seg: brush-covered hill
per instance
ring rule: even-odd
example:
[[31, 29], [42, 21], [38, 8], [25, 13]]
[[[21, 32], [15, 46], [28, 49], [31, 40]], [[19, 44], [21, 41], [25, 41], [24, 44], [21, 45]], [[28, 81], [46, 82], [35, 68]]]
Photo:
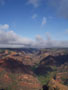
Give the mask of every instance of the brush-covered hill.
[[[53, 80], [54, 83], [55, 81], [54, 85], [58, 83], [61, 86], [67, 87], [68, 85], [68, 76], [67, 78], [68, 74], [68, 49], [26, 49], [22, 48], [24, 49], [1, 49], [0, 52], [0, 89], [3, 90], [46, 90], [48, 89], [44, 89], [43, 86], [47, 86], [45, 87], [50, 89], [47, 90], [52, 90], [51, 88], [50, 87], [52, 86], [49, 86]], [[56, 89], [52, 88], [54, 89], [53, 90], [56, 90], [58, 89]]]
[[7, 58], [3, 58], [5, 59], [1, 59], [0, 62], [0, 90], [39, 90], [41, 87], [41, 85], [39, 81], [31, 69], [31, 66], [27, 65], [25, 65], [20, 61], [15, 60], [17, 59]]
[[64, 85], [59, 83], [53, 79], [52, 78], [48, 84], [48, 90], [68, 90], [68, 87]]

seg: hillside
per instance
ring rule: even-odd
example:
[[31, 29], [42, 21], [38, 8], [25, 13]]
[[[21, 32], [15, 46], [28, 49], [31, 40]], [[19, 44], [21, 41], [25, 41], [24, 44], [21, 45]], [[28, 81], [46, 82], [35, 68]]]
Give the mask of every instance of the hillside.
[[[0, 52], [0, 89], [9, 90], [67, 90], [68, 86], [68, 76], [67, 78], [68, 74], [68, 50], [64, 49], [42, 49], [38, 50], [30, 49], [1, 49]], [[59, 88], [61, 89], [56, 89]], [[45, 89], [46, 88], [48, 89]], [[65, 89], [62, 89], [63, 88]]]

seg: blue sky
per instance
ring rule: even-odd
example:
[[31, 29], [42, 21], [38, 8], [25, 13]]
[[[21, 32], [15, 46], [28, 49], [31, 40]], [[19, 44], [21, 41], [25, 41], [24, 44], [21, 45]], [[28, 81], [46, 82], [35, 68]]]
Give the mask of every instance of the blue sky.
[[[0, 33], [2, 39], [0, 43], [1, 45], [4, 37], [3, 32], [4, 33], [6, 33], [6, 36], [5, 37], [8, 36], [6, 37], [10, 38], [7, 34], [8, 33], [12, 31], [12, 32], [16, 34], [17, 38], [18, 36], [22, 39], [25, 38], [26, 39], [27, 37], [27, 40], [23, 40], [25, 41], [22, 40], [19, 42], [20, 45], [20, 42], [24, 42], [28, 42], [28, 44], [31, 44], [30, 42], [33, 42], [35, 45], [37, 41], [36, 42], [37, 37], [39, 39], [39, 43], [36, 45], [40, 45], [41, 46], [40, 44], [40, 38], [41, 40], [41, 44], [43, 41], [44, 46], [41, 47], [43, 47], [45, 47], [47, 43], [46, 42], [53, 41], [52, 43], [52, 45], [54, 41], [58, 42], [56, 41], [64, 42], [67, 47], [68, 35], [68, 10], [67, 12], [68, 8], [68, 1], [66, 0], [0, 0], [0, 29], [1, 35]], [[17, 44], [19, 40], [16, 39], [16, 37], [13, 38], [17, 41], [16, 42]], [[8, 43], [6, 38], [5, 42], [7, 42], [6, 44], [10, 44], [12, 43]], [[13, 41], [12, 37], [10, 40], [11, 41]], [[31, 46], [33, 45], [29, 45]], [[4, 27], [6, 28], [3, 28]]]

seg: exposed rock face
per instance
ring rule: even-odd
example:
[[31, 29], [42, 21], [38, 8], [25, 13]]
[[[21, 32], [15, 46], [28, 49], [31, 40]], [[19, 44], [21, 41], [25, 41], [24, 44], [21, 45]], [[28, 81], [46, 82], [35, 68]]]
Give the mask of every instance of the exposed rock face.
[[6, 58], [8, 59], [4, 58], [6, 59], [0, 60], [0, 88], [6, 89], [9, 90], [37, 90], [41, 89], [41, 84], [40, 83], [33, 72], [32, 71], [30, 66], [28, 65], [24, 65], [22, 62], [18, 61], [14, 60], [16, 59]]
[[48, 87], [50, 88], [47, 90], [68, 90], [68, 87], [59, 83], [53, 79], [49, 82]]
[[23, 87], [29, 88], [29, 90], [32, 89], [37, 89], [37, 90], [41, 89], [41, 86], [39, 82], [36, 77], [35, 77], [31, 75], [24, 74], [24, 75], [19, 76], [18, 79], [19, 83], [18, 81], [19, 88], [20, 87], [24, 88]]
[[[15, 50], [13, 49], [13, 50], [9, 50], [7, 49], [5, 52], [4, 51], [2, 53], [0, 53], [0, 88], [1, 88], [1, 90], [4, 90], [5, 89], [5, 90], [68, 90], [68, 87], [59, 83], [62, 83], [62, 80], [61, 79], [62, 77], [64, 77], [64, 79], [66, 79], [65, 81], [65, 83], [67, 83], [68, 86], [68, 83], [67, 82], [68, 82], [67, 76], [68, 76], [68, 53], [66, 54], [64, 53], [64, 51], [61, 50], [55, 50], [54, 52], [53, 50], [49, 49], [46, 50], [44, 49], [44, 50], [30, 50], [28, 49], [28, 50], [27, 49], [22, 50], [22, 49], [17, 49]], [[53, 79], [48, 83], [48, 85], [47, 84], [45, 85], [45, 84], [43, 84], [44, 83], [44, 81], [46, 82], [47, 80], [50, 80], [51, 78], [50, 76], [52, 76], [53, 77], [54, 75], [53, 74], [57, 74], [55, 75], [55, 78]], [[41, 82], [41, 80], [40, 81], [38, 81], [37, 77], [41, 78], [41, 79], [45, 79], [45, 80], [42, 80], [43, 81], [43, 83]], [[36, 75], [38, 76], [36, 77]], [[40, 82], [42, 83], [40, 84]], [[43, 85], [41, 86], [41, 84]], [[57, 72], [57, 73], [54, 72]], [[54, 80], [54, 79], [56, 79]], [[49, 74], [50, 74], [50, 75]], [[49, 76], [48, 76], [49, 75]], [[40, 77], [39, 77], [40, 76]], [[48, 76], [48, 77], [47, 77]], [[65, 76], [65, 77], [64, 76]], [[46, 78], [46, 79], [45, 78]], [[46, 81], [45, 80], [46, 80]], [[42, 87], [42, 88], [41, 88]]]

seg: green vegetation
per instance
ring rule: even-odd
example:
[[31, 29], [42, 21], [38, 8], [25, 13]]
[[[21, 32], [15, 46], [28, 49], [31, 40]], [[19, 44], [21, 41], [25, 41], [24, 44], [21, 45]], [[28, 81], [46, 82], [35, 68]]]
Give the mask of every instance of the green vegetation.
[[35, 64], [32, 68], [33, 73], [36, 69], [37, 69], [39, 65], [37, 64]]
[[61, 79], [63, 84], [68, 86], [68, 78], [62, 77]]
[[[17, 89], [13, 87], [17, 87], [17, 82], [16, 78], [17, 74], [9, 73], [9, 74], [5, 71], [1, 71], [0, 74], [0, 89], [4, 88], [2, 89], [5, 90], [17, 90]], [[9, 79], [4, 78], [4, 75], [7, 75], [8, 78], [10, 78], [10, 82]], [[6, 81], [4, 80], [8, 80], [8, 82]]]
[[5, 50], [1, 49], [0, 48], [0, 53], [4, 53]]
[[46, 76], [38, 76], [38, 78], [42, 85], [44, 85], [48, 83], [50, 79], [50, 76], [48, 75]]
[[48, 74], [44, 75], [39, 75], [38, 78], [42, 85], [47, 85], [50, 80], [55, 77], [56, 73], [57, 72], [48, 72]]

